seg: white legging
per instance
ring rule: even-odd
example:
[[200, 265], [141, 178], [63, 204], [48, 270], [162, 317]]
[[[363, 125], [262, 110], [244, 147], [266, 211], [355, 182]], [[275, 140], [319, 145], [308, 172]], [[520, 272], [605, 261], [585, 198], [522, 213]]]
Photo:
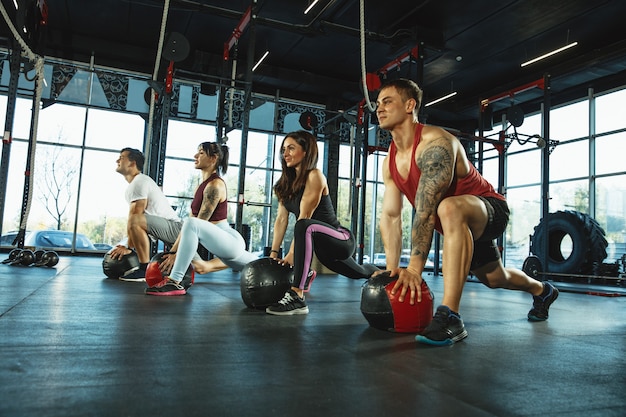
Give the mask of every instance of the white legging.
[[223, 221], [215, 224], [208, 221], [199, 219], [194, 217], [190, 217], [185, 220], [180, 233], [181, 233], [176, 259], [170, 275], [170, 279], [180, 282], [183, 278], [198, 248], [198, 243], [200, 243], [210, 252], [215, 256], [219, 258], [227, 265], [236, 270], [240, 270], [248, 263], [258, 258], [245, 249], [245, 242], [243, 238], [235, 229], [231, 228], [227, 221]]

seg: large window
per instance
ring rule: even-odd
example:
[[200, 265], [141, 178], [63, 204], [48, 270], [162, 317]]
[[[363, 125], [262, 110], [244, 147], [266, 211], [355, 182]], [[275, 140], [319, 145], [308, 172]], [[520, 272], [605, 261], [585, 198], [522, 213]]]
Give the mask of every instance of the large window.
[[[609, 243], [607, 263], [617, 262], [626, 252], [626, 227], [623, 220], [626, 216], [626, 187], [624, 183], [625, 167], [617, 149], [626, 145], [626, 126], [624, 104], [626, 100], [626, 89], [595, 98], [595, 113], [589, 110], [594, 108], [588, 98], [550, 111], [550, 138], [559, 142], [549, 155], [549, 193], [548, 208], [550, 213], [562, 210], [573, 210], [588, 214], [597, 220], [604, 230]], [[529, 239], [541, 218], [541, 151], [526, 145], [527, 151], [519, 142], [513, 141], [507, 153], [507, 197], [511, 210], [511, 218], [505, 239], [505, 258], [509, 266], [521, 267], [524, 259], [529, 253]], [[537, 114], [526, 118], [519, 130], [530, 135], [541, 134], [541, 115]], [[596, 133], [592, 132], [590, 120], [595, 120]], [[589, 194], [595, 188], [595, 195]]]
[[[128, 207], [123, 195], [127, 184], [123, 177], [115, 172], [117, 158], [122, 147], [131, 147], [151, 151], [144, 143], [149, 121], [145, 79], [127, 77], [121, 80], [128, 96], [117, 96], [92, 73], [78, 70], [60, 95], [48, 86], [44, 95], [57, 98], [55, 104], [46, 103], [39, 116], [38, 138], [28, 230], [59, 229], [83, 234], [100, 248], [115, 244], [125, 237], [125, 224]], [[224, 138], [216, 138], [217, 94], [207, 94], [197, 85], [176, 84], [175, 109], [168, 122], [163, 177], [163, 190], [181, 218], [189, 216], [189, 204], [201, 177], [192, 162], [200, 142], [225, 140], [229, 150], [229, 169], [225, 176], [229, 195], [229, 222], [234, 223], [239, 209], [242, 213], [242, 223], [248, 227], [250, 250], [259, 253], [271, 242], [277, 204], [272, 188], [280, 174], [280, 146], [286, 132], [301, 129], [299, 117], [306, 104], [285, 102], [272, 97], [254, 97], [250, 113], [246, 144], [242, 139], [243, 96], [240, 92], [228, 97], [227, 132]], [[626, 143], [626, 88], [605, 94], [591, 96], [551, 110], [550, 138], [559, 142], [550, 152], [550, 182], [549, 211], [575, 210], [590, 214], [605, 230], [609, 246], [608, 262], [618, 261], [626, 250], [626, 169], [620, 152]], [[500, 153], [492, 144], [485, 142], [480, 163], [483, 175], [496, 187], [501, 184], [511, 209], [511, 219], [504, 238], [504, 258], [507, 266], [520, 267], [529, 250], [529, 239], [540, 220], [542, 203], [542, 150], [533, 142], [525, 139], [533, 135], [543, 135], [541, 114], [526, 115], [523, 125], [517, 128], [519, 138], [510, 140], [504, 154], [504, 175], [500, 174]], [[337, 181], [337, 211], [340, 222], [359, 236], [362, 229], [365, 261], [380, 260], [384, 252], [378, 226], [384, 189], [381, 170], [386, 151], [377, 150], [364, 158], [355, 154], [343, 137], [332, 141], [344, 140], [341, 144], [319, 141], [319, 169], [338, 163], [338, 178], [329, 178], [329, 182]], [[22, 206], [31, 117], [32, 99], [25, 97], [17, 99], [9, 163], [7, 167], [7, 186], [2, 227], [3, 235], [19, 228]], [[411, 246], [412, 205], [403, 201], [403, 250], [408, 253]], [[351, 169], [357, 160], [367, 164], [365, 179]], [[360, 188], [354, 188], [355, 181], [365, 188], [364, 206], [360, 208]], [[498, 138], [500, 126], [484, 134], [491, 139]], [[338, 145], [338, 161], [326, 161], [328, 153], [335, 154]], [[32, 83], [20, 81], [20, 92], [32, 87]], [[6, 95], [0, 95], [0, 110], [6, 110]], [[375, 128], [368, 132], [369, 137], [382, 137]], [[284, 243], [289, 246], [292, 236], [290, 227]], [[7, 69], [3, 74], [0, 87], [5, 89]], [[353, 209], [355, 199], [359, 205], [357, 213]], [[479, 154], [469, 155], [478, 162]], [[246, 167], [240, 169], [243, 155]], [[61, 74], [70, 78], [71, 70]]]
[[626, 141], [626, 131], [625, 131], [604, 136], [598, 136], [595, 141], [596, 164], [595, 169], [597, 175], [602, 175], [621, 172], [626, 170], [626, 165], [624, 160], [624, 156], [621, 151], [622, 147]]
[[624, 130], [626, 127], [626, 108], [624, 105], [626, 102], [626, 89], [622, 89], [608, 94], [600, 95], [595, 99], [595, 107], [596, 133], [602, 133], [611, 132], [617, 130]]
[[595, 195], [590, 196], [595, 199], [595, 218], [605, 230], [607, 239], [609, 244], [606, 262], [617, 262], [623, 260], [626, 253], [626, 167], [620, 155], [626, 143], [626, 88], [607, 94], [598, 96], [595, 100], [596, 135], [595, 140]]
[[608, 243], [608, 255], [605, 262], [617, 262], [623, 259], [626, 252], [626, 212], [625, 208], [626, 204], [626, 174], [598, 178], [596, 182], [596, 193], [595, 197], [597, 202], [596, 213], [596, 219], [605, 230]]

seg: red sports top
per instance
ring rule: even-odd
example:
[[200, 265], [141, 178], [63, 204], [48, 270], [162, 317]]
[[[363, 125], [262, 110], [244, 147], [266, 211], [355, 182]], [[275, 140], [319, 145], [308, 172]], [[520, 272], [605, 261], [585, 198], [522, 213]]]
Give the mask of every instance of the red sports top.
[[[397, 149], [393, 140], [389, 147], [389, 168], [392, 179], [398, 188], [409, 200], [414, 207], [415, 205], [415, 199], [420, 178], [421, 172], [415, 163], [415, 151], [421, 140], [421, 133], [424, 126], [422, 123], [416, 125], [415, 136], [411, 158], [410, 170], [407, 178], [402, 178], [397, 169], [395, 160]], [[486, 197], [492, 197], [504, 200], [504, 196], [496, 192], [492, 185], [482, 177], [475, 167], [470, 163], [469, 165], [470, 169], [469, 173], [463, 178], [454, 177], [453, 181], [444, 197], [464, 195], [472, 195]], [[436, 223], [436, 229], [441, 232], [441, 225], [437, 216]]]
[[[195, 192], [194, 197], [191, 204], [191, 209], [193, 216], [197, 216], [199, 212], [202, 205], [204, 191], [208, 183], [217, 178], [223, 181], [217, 173], [214, 173], [199, 185]], [[227, 206], [227, 202], [226, 200], [223, 202], [219, 202], [211, 216], [208, 220], [212, 222], [217, 222], [223, 220], [227, 218], [228, 211]]]

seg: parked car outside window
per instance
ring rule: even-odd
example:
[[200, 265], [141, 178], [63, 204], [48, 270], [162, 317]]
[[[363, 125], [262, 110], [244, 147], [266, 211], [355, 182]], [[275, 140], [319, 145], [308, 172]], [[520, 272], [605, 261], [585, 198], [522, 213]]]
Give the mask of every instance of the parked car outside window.
[[102, 250], [107, 251], [113, 248], [113, 246], [105, 243], [94, 243], [95, 248], [98, 250]]
[[386, 267], [386, 257], [385, 253], [375, 253], [374, 256], [373, 260], [373, 264], [378, 267]]
[[[24, 246], [30, 248], [49, 250], [71, 250], [73, 241], [73, 232], [57, 230], [38, 230], [34, 231], [27, 231], [24, 240]], [[75, 247], [76, 251], [93, 251], [97, 250], [88, 237], [83, 234], [77, 233]], [[0, 239], [0, 245], [5, 246], [13, 246], [13, 242], [18, 232], [14, 231], [1, 236]]]

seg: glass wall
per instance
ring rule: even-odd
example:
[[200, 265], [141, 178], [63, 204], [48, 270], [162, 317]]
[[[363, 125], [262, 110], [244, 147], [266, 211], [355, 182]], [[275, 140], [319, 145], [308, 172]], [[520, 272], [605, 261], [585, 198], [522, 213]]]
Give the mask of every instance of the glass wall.
[[626, 88], [611, 93], [598, 96], [595, 100], [595, 109], [593, 116], [596, 122], [594, 135], [589, 147], [595, 152], [594, 169], [595, 181], [594, 185], [595, 192], [592, 196], [595, 201], [595, 210], [594, 217], [604, 229], [609, 243], [606, 263], [620, 261], [625, 262], [626, 246], [626, 165], [621, 157], [626, 143]]
[[[587, 98], [550, 110], [550, 139], [558, 141], [549, 157], [549, 212], [572, 210], [587, 214], [596, 219], [605, 232], [609, 243], [606, 263], [620, 262], [626, 251], [626, 186], [624, 179], [626, 168], [617, 150], [626, 145], [626, 121], [625, 117], [626, 89]], [[541, 150], [528, 143], [523, 145], [513, 140], [508, 150], [506, 160], [506, 194], [511, 210], [511, 219], [505, 238], [505, 257], [507, 266], [521, 267], [524, 259], [530, 254], [529, 240], [541, 218]], [[539, 134], [544, 136], [541, 127], [542, 119], [540, 114], [528, 116], [518, 131], [530, 135]]]

